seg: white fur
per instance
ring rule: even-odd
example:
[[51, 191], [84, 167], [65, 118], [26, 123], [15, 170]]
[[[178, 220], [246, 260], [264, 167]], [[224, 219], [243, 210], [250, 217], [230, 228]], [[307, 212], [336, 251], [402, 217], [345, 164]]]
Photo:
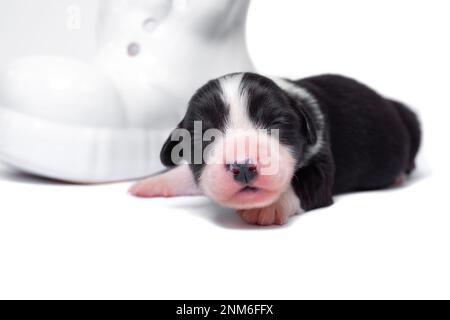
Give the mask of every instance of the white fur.
[[[246, 157], [245, 152], [233, 152], [240, 142], [241, 146], [245, 146], [245, 137], [253, 137], [250, 145], [254, 148], [256, 148], [257, 141], [256, 137], [258, 136], [256, 127], [248, 115], [248, 96], [242, 87], [243, 78], [244, 74], [240, 73], [238, 74], [228, 75], [219, 80], [222, 92], [222, 98], [225, 104], [229, 109], [229, 115], [226, 124], [224, 135], [225, 140], [224, 142], [229, 148], [226, 162], [235, 161], [246, 161]], [[242, 148], [240, 151], [244, 151]]]
[[255, 224], [263, 226], [275, 225], [282, 225], [287, 223], [290, 217], [305, 212], [301, 207], [300, 202], [292, 187], [289, 187], [280, 197], [276, 202], [268, 206], [254, 209], [245, 209], [237, 211], [243, 220], [250, 224]]
[[284, 210], [284, 211], [288, 218], [291, 216], [298, 214], [304, 213], [305, 211], [301, 206], [301, 202], [299, 198], [293, 189], [291, 185], [282, 195], [279, 200], [279, 204]]
[[248, 130], [255, 129], [255, 127], [248, 116], [248, 98], [247, 93], [242, 90], [241, 86], [242, 84], [243, 74], [236, 74], [221, 78], [219, 81], [221, 86], [222, 91], [222, 95], [224, 102], [229, 108], [229, 118], [227, 121], [226, 131], [231, 131], [235, 129], [244, 130]]
[[314, 145], [307, 148], [305, 156], [305, 164], [315, 155], [321, 150], [324, 144], [324, 128], [325, 124], [324, 117], [319, 104], [316, 98], [306, 89], [281, 78], [272, 78], [273, 81], [282, 89], [287, 93], [291, 95], [307, 102], [306, 107], [309, 108], [313, 115], [318, 126], [317, 133], [317, 141]]

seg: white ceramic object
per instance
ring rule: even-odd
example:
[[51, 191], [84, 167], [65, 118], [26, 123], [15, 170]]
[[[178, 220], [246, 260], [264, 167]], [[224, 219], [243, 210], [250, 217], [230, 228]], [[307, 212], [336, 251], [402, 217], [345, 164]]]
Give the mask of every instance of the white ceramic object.
[[117, 181], [144, 177], [163, 169], [159, 159], [160, 148], [171, 130], [181, 119], [189, 99], [195, 90], [208, 80], [230, 72], [252, 71], [253, 67], [247, 51], [245, 35], [245, 23], [250, 0], [102, 0], [98, 26], [98, 52], [94, 60], [89, 64], [73, 59], [51, 56], [28, 57], [14, 61], [0, 72], [0, 159], [17, 168], [35, 174], [55, 179], [89, 183]]

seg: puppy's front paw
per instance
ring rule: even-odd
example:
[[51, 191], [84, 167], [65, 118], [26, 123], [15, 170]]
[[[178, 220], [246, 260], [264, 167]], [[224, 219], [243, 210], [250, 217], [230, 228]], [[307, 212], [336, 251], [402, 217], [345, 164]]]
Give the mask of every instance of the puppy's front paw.
[[286, 224], [290, 215], [277, 205], [279, 204], [275, 204], [266, 208], [258, 209], [242, 210], [238, 211], [238, 213], [244, 221], [250, 224], [257, 225], [265, 226], [274, 225], [282, 225]]
[[187, 165], [182, 165], [164, 173], [136, 183], [129, 189], [129, 193], [138, 197], [168, 197], [201, 195], [202, 193], [196, 185], [191, 171]]
[[301, 208], [300, 201], [294, 191], [290, 188], [289, 190], [285, 192], [277, 202], [270, 206], [264, 208], [243, 210], [238, 210], [237, 212], [241, 217], [245, 221], [250, 224], [257, 225], [265, 226], [276, 225], [283, 225], [287, 223], [290, 217], [294, 215], [305, 211]]
[[130, 194], [137, 197], [168, 197], [172, 196], [172, 192], [170, 186], [163, 181], [161, 181], [158, 183], [151, 180], [144, 180], [134, 184], [129, 190]]

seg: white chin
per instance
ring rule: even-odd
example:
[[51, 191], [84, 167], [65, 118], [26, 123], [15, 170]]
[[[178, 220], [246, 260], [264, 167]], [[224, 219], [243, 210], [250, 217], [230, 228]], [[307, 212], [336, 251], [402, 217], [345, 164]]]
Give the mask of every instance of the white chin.
[[226, 207], [239, 210], [246, 209], [261, 208], [269, 206], [277, 201], [280, 196], [280, 194], [270, 191], [254, 189], [255, 190], [249, 189], [251, 190], [243, 190], [235, 194], [229, 199], [225, 201], [221, 200], [215, 200], [220, 204]]

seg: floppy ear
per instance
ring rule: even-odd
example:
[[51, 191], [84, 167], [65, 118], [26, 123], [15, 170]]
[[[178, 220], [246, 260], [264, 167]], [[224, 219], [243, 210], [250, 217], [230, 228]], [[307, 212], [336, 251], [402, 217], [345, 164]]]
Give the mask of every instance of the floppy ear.
[[311, 146], [315, 144], [318, 139], [318, 135], [317, 131], [318, 131], [317, 125], [310, 109], [310, 107], [306, 106], [307, 101], [300, 101], [289, 96], [288, 98], [290, 102], [290, 104], [298, 118], [300, 123], [302, 135], [306, 138], [307, 145]]
[[[160, 159], [163, 165], [167, 167], [174, 167], [180, 164], [174, 163], [172, 157], [172, 150], [181, 142], [177, 141], [173, 141], [172, 137], [173, 133], [173, 130], [164, 144], [160, 153]], [[180, 122], [175, 130], [183, 128], [183, 124], [184, 120]]]
[[302, 132], [307, 139], [307, 144], [310, 145], [314, 145], [317, 141], [318, 137], [317, 136], [317, 126], [314, 120], [314, 118], [311, 114], [311, 110], [310, 112], [307, 107], [306, 107], [302, 104], [299, 109], [300, 111], [300, 119], [302, 126]]

